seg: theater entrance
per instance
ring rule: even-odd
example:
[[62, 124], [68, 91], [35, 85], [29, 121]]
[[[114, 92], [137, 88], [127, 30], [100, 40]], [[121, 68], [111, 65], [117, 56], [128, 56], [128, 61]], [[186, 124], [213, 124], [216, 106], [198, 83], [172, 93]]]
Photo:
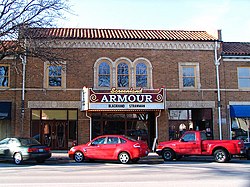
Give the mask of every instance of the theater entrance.
[[92, 113], [92, 138], [94, 138], [100, 135], [109, 134], [115, 134], [126, 135], [138, 140], [143, 140], [147, 142], [150, 147], [153, 145], [153, 142], [155, 134], [155, 117], [154, 112], [144, 112], [132, 113], [128, 112], [124, 113], [114, 113], [103, 112], [99, 113]]

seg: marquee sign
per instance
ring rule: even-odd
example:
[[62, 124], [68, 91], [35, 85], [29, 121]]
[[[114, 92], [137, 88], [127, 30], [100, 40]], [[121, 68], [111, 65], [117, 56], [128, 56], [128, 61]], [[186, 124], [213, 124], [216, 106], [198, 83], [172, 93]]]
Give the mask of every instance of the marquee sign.
[[84, 87], [82, 91], [81, 98], [82, 105], [81, 109], [84, 110], [135, 110], [164, 109], [164, 89], [162, 88], [158, 90], [145, 90], [141, 89], [137, 90], [132, 89], [132, 88], [128, 90], [119, 90], [115, 88], [113, 88], [109, 91], [105, 91], [97, 92], [93, 91], [92, 88], [88, 88]]

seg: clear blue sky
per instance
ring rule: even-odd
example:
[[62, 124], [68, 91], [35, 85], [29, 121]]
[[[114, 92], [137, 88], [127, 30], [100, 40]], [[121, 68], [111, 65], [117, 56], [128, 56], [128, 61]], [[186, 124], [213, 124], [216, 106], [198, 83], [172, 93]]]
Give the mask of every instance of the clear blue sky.
[[250, 42], [250, 0], [68, 0], [74, 15], [70, 14], [66, 14], [66, 20], [58, 22], [58, 27], [83, 28], [99, 28], [122, 29], [129, 29], [172, 30], [204, 30], [217, 37], [217, 30], [221, 28], [223, 41], [230, 42], [228, 41]]

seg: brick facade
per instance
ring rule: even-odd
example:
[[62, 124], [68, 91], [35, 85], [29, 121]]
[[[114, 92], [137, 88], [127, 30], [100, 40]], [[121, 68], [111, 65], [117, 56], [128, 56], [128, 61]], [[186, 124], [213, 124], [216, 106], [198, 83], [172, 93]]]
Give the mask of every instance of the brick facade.
[[[218, 139], [219, 137], [217, 101], [216, 74], [214, 62], [214, 41], [178, 41], [178, 44], [173, 45], [167, 49], [162, 48], [158, 46], [154, 47], [145, 47], [152, 41], [138, 41], [144, 43], [144, 47], [135, 47], [137, 42], [130, 40], [134, 47], [119, 47], [119, 42], [122, 46], [123, 41], [116, 41], [115, 47], [107, 46], [95, 43], [96, 41], [89, 41], [88, 47], [75, 46], [67, 47], [66, 44], [57, 49], [50, 50], [63, 50], [66, 60], [66, 88], [58, 89], [50, 89], [44, 87], [45, 68], [44, 61], [33, 57], [28, 57], [26, 68], [25, 103], [24, 122], [21, 121], [22, 71], [21, 61], [16, 59], [2, 61], [1, 63], [11, 63], [10, 88], [0, 88], [0, 101], [8, 101], [12, 102], [12, 119], [10, 123], [11, 129], [11, 135], [18, 135], [31, 136], [31, 109], [44, 109], [48, 110], [55, 109], [74, 109], [78, 111], [77, 120], [77, 135], [78, 143], [86, 143], [90, 138], [90, 118], [87, 116], [92, 114], [85, 111], [80, 111], [80, 92], [83, 86], [94, 88], [94, 67], [96, 60], [102, 57], [106, 57], [114, 61], [119, 58], [124, 57], [132, 61], [138, 58], [146, 58], [152, 65], [152, 81], [153, 89], [164, 87], [166, 92], [166, 106], [165, 110], [154, 112], [155, 120], [153, 126], [158, 125], [158, 140], [162, 141], [170, 138], [169, 134], [170, 124], [177, 126], [182, 121], [173, 121], [169, 120], [169, 110], [177, 110], [181, 109], [192, 110], [199, 110], [201, 117], [196, 119], [202, 121], [204, 109], [211, 111], [211, 117], [210, 124], [213, 130], [213, 138]], [[223, 61], [220, 65], [221, 105], [223, 139], [229, 138], [229, 119], [228, 106], [230, 101], [239, 101], [250, 102], [249, 94], [249, 90], [238, 90], [237, 66], [245, 66], [249, 67], [249, 62], [233, 62]], [[186, 89], [180, 88], [179, 63], [199, 63], [200, 84], [198, 88], [190, 89]], [[171, 46], [172, 41], [163, 41]], [[182, 122], [187, 125], [188, 120]], [[75, 41], [65, 41], [70, 43]], [[114, 42], [108, 39], [108, 42]], [[155, 131], [150, 134], [155, 134]]]

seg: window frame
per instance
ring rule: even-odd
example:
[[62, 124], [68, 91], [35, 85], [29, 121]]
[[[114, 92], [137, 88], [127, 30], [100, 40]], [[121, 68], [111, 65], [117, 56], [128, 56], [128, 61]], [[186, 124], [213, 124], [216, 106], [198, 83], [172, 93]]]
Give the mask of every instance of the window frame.
[[[179, 88], [184, 89], [200, 89], [200, 76], [199, 63], [189, 62], [185, 62], [183, 63], [179, 63]], [[186, 67], [193, 67], [194, 71], [194, 85], [195, 83], [194, 87], [185, 87], [183, 84], [184, 81], [182, 80], [184, 79], [183, 74], [183, 69]]]
[[[240, 89], [250, 89], [250, 84], [249, 82], [249, 87], [241, 87], [240, 84], [240, 79], [247, 79], [250, 83], [250, 67], [237, 67], [237, 73], [238, 87]], [[240, 69], [248, 69], [249, 73], [249, 76], [240, 76], [239, 73]]]
[[[59, 89], [66, 89], [66, 62], [45, 62], [44, 65], [44, 88], [56, 90]], [[51, 66], [60, 66], [62, 67], [61, 72], [61, 86], [50, 86], [49, 83], [49, 67]]]
[[[147, 69], [147, 86], [142, 88], [148, 89], [152, 89], [153, 88], [152, 83], [152, 66], [150, 62], [150, 61], [145, 58], [141, 57], [134, 60], [133, 62], [129, 59], [125, 57], [121, 57], [113, 61], [109, 58], [105, 57], [100, 57], [102, 58], [97, 59], [94, 65], [94, 89], [105, 90], [109, 90], [114, 87], [119, 88], [117, 89], [141, 88], [136, 86], [136, 67], [138, 63], [142, 63], [146, 65]], [[110, 87], [104, 87], [98, 86], [99, 82], [99, 67], [102, 62], [107, 62], [110, 66]], [[128, 65], [128, 69], [129, 73], [128, 72], [129, 80], [129, 86], [127, 87], [118, 87], [118, 80], [117, 82], [118, 77], [117, 72], [118, 64], [120, 64], [121, 63], [125, 63]]]
[[1, 76], [3, 77], [7, 77], [8, 81], [7, 82], [7, 86], [4, 86], [0, 85], [0, 89], [3, 88], [9, 88], [10, 86], [10, 65], [8, 64], [0, 64], [0, 66], [4, 67], [8, 67], [8, 76]]

